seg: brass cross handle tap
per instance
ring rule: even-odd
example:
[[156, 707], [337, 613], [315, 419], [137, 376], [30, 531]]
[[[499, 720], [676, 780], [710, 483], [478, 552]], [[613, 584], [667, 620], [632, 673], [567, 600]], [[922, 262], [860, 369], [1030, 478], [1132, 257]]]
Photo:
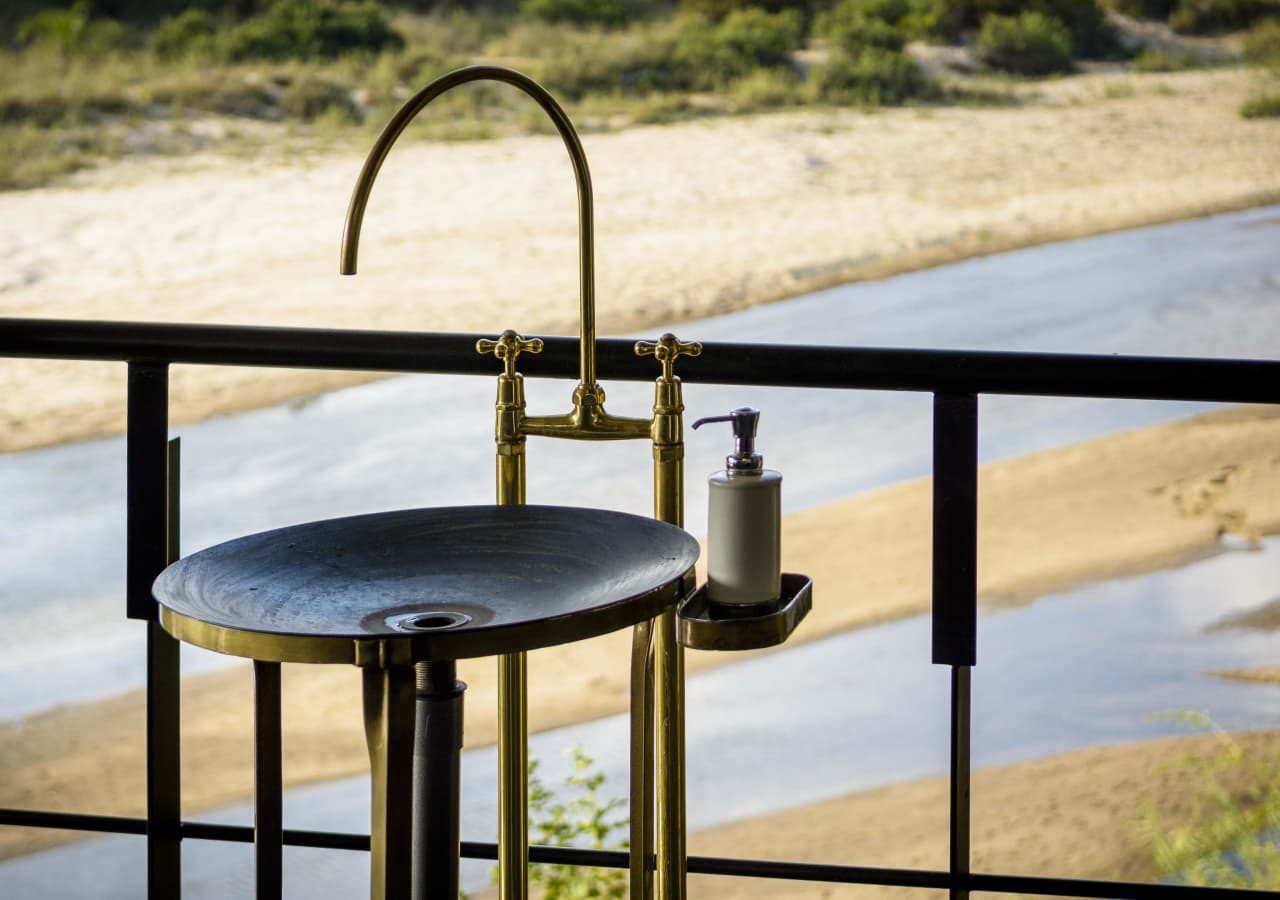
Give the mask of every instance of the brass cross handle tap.
[[483, 354], [492, 353], [504, 363], [504, 377], [515, 378], [517, 373], [515, 367], [518, 355], [522, 352], [541, 353], [545, 344], [540, 338], [525, 339], [514, 330], [508, 328], [495, 340], [481, 339], [476, 342], [476, 352]]
[[664, 333], [657, 342], [637, 341], [633, 349], [637, 356], [653, 356], [662, 364], [662, 381], [671, 382], [675, 380], [674, 367], [676, 359], [681, 356], [697, 357], [701, 355], [703, 347], [700, 342], [680, 342], [673, 333]]

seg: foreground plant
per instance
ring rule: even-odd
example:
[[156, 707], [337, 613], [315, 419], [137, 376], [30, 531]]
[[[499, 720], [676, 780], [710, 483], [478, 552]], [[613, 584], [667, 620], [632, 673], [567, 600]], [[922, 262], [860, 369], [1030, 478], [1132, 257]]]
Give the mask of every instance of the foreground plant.
[[[1180, 764], [1197, 787], [1190, 815], [1183, 825], [1169, 826], [1149, 800], [1142, 806], [1142, 828], [1151, 843], [1155, 865], [1164, 880], [1188, 885], [1275, 890], [1280, 887], [1280, 770], [1276, 767], [1280, 757], [1274, 750], [1265, 761], [1247, 758], [1238, 742], [1203, 713], [1180, 712], [1162, 716], [1198, 730], [1211, 732], [1217, 739], [1218, 752], [1205, 756], [1187, 755]], [[1238, 780], [1247, 762], [1250, 772], [1269, 773], [1267, 778], [1242, 792], [1228, 788], [1228, 781]]]
[[[622, 798], [601, 798], [600, 793], [605, 781], [604, 773], [594, 768], [594, 760], [576, 745], [569, 751], [573, 759], [573, 771], [565, 780], [567, 800], [559, 801], [538, 777], [539, 760], [531, 759], [529, 765], [528, 803], [531, 843], [559, 847], [586, 847], [592, 849], [619, 849], [628, 847], [629, 816], [622, 812], [627, 802]], [[588, 898], [624, 898], [627, 891], [627, 873], [623, 870], [607, 870], [557, 864], [535, 864], [530, 867], [530, 883], [541, 888], [543, 900], [584, 900]]]

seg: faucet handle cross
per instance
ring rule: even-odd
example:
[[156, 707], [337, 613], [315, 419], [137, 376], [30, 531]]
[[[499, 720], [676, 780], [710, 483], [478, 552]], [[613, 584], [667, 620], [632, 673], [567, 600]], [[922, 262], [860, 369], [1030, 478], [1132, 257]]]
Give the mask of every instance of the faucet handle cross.
[[653, 356], [662, 364], [662, 380], [670, 382], [675, 380], [674, 367], [676, 359], [681, 356], [695, 357], [701, 355], [703, 347], [700, 342], [680, 342], [673, 333], [664, 333], [657, 342], [637, 341], [633, 351], [639, 356]]
[[481, 339], [476, 342], [476, 352], [483, 354], [492, 354], [504, 362], [504, 376], [513, 378], [517, 375], [515, 367], [517, 357], [522, 352], [541, 353], [545, 344], [540, 338], [525, 339], [513, 329], [507, 329], [495, 340]]

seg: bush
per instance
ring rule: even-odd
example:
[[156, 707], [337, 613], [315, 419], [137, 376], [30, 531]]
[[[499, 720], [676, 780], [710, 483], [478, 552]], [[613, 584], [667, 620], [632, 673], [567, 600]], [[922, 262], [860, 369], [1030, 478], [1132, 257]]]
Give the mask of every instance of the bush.
[[869, 105], [899, 105], [910, 99], [927, 95], [932, 92], [933, 86], [914, 61], [903, 53], [868, 47], [855, 56], [836, 55], [814, 70], [812, 74], [814, 89], [820, 99], [833, 103]]
[[767, 13], [760, 9], [744, 9], [733, 12], [717, 25], [703, 19], [689, 19], [681, 29], [673, 48], [671, 62], [687, 88], [710, 89], [724, 86], [756, 69], [790, 66], [792, 54], [800, 45], [802, 38], [801, 24], [798, 15], [789, 12]]
[[530, 65], [530, 73], [558, 96], [576, 100], [593, 93], [641, 96], [668, 91], [689, 89], [696, 73], [689, 66], [674, 64], [676, 35], [668, 31], [657, 32], [635, 30], [625, 33], [583, 34], [570, 41], [556, 41], [552, 35], [545, 40], [542, 51], [546, 56]]
[[907, 37], [905, 32], [892, 23], [905, 16], [906, 3], [901, 4], [902, 15], [894, 19], [887, 19], [878, 14], [882, 12], [892, 15], [899, 12], [898, 7], [887, 8], [887, 3], [869, 3], [864, 0], [845, 0], [840, 4], [821, 16], [815, 21], [814, 31], [826, 38], [835, 47], [852, 56], [867, 47], [875, 47], [895, 51], [901, 50], [905, 45]]
[[227, 55], [234, 60], [255, 59], [298, 59], [333, 58], [352, 51], [378, 51], [401, 48], [405, 41], [391, 25], [385, 10], [375, 2], [352, 3], [341, 0], [279, 0], [263, 13], [245, 20], [228, 35]]
[[1072, 54], [1084, 58], [1118, 58], [1124, 55], [1124, 50], [1116, 31], [1106, 20], [1104, 11], [1097, 0], [969, 0], [937, 0], [942, 6], [947, 16], [963, 28], [980, 28], [989, 16], [1018, 17], [1025, 13], [1033, 12], [1058, 20], [1065, 25], [1070, 35]]
[[65, 9], [45, 9], [25, 17], [17, 25], [15, 36], [20, 44], [42, 48], [66, 57], [75, 55], [100, 56], [123, 49], [128, 41], [128, 32], [120, 22], [110, 18], [90, 19], [90, 3], [80, 0]]
[[1265, 19], [1255, 25], [1245, 36], [1243, 46], [1245, 59], [1251, 63], [1263, 65], [1280, 65], [1280, 19]]
[[806, 26], [820, 10], [829, 5], [829, 0], [679, 0], [678, 9], [682, 12], [719, 22], [734, 12], [749, 9], [757, 9], [769, 13], [792, 12]]
[[630, 18], [628, 8], [619, 0], [520, 0], [519, 8], [521, 13], [532, 18], [555, 23], [568, 23], [578, 25], [600, 25], [608, 27], [618, 26]]
[[[571, 749], [574, 771], [566, 780], [566, 787], [574, 793], [566, 802], [557, 802], [538, 776], [538, 761], [532, 758], [529, 763], [528, 806], [530, 842], [557, 847], [584, 846], [597, 850], [626, 845], [630, 822], [625, 799], [617, 797], [606, 799], [599, 796], [605, 781], [604, 774], [594, 768], [594, 760], [577, 745]], [[541, 888], [543, 900], [572, 900], [576, 898], [624, 898], [627, 892], [627, 874], [618, 869], [597, 869], [559, 864], [534, 864], [529, 867], [529, 883]], [[497, 880], [496, 866], [491, 875]]]
[[150, 43], [153, 53], [160, 59], [171, 61], [190, 57], [211, 55], [215, 48], [216, 23], [212, 15], [204, 9], [191, 8], [176, 16], [168, 17], [162, 20], [152, 35]]
[[1280, 117], [1280, 92], [1263, 92], [1255, 95], [1244, 102], [1239, 109], [1240, 116], [1248, 119], [1257, 118], [1269, 118]]
[[1158, 50], [1147, 48], [1139, 52], [1133, 61], [1135, 71], [1142, 73], [1152, 73], [1180, 71], [1196, 67], [1200, 63], [1194, 52], [1188, 51], [1176, 54], [1171, 54]]
[[359, 109], [352, 99], [350, 91], [346, 86], [321, 78], [303, 76], [293, 80], [284, 90], [280, 98], [280, 109], [286, 117], [306, 122], [313, 122], [322, 118], [341, 123], [359, 123], [362, 117]]
[[1280, 0], [1181, 0], [1169, 18], [1169, 24], [1177, 32], [1191, 34], [1217, 33], [1245, 28], [1267, 17], [1280, 17]]
[[983, 22], [977, 41], [978, 54], [987, 65], [1017, 74], [1035, 76], [1068, 71], [1072, 68], [1071, 39], [1066, 26], [1060, 21], [1037, 12], [1026, 12], [1015, 18], [996, 15], [988, 16]]
[[1166, 20], [1178, 4], [1178, 0], [1112, 0], [1112, 6], [1116, 11], [1135, 18]]

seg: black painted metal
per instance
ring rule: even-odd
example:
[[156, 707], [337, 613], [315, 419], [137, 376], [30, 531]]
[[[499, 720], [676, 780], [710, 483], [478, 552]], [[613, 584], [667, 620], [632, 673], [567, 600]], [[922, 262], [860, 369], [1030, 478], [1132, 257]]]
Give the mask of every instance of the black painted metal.
[[[958, 898], [975, 891], [1142, 900], [1276, 897], [1275, 892], [975, 873], [968, 873], [968, 829], [970, 670], [976, 651], [970, 594], [976, 526], [976, 393], [1280, 403], [1280, 362], [1267, 361], [730, 344], [710, 344], [701, 357], [684, 361], [685, 382], [935, 392], [935, 469], [941, 486], [936, 497], [935, 523], [944, 522], [941, 553], [935, 532], [935, 662], [952, 664], [952, 845], [949, 872], [689, 856], [689, 873], [945, 889]], [[177, 645], [155, 625], [150, 579], [177, 555], [176, 445], [167, 467], [174, 480], [166, 498], [163, 482], [168, 363], [303, 367], [386, 371], [492, 374], [493, 362], [474, 353], [476, 335], [209, 326], [0, 318], [0, 356], [129, 361], [128, 616], [148, 620], [148, 819], [0, 809], [0, 824], [149, 836], [149, 897], [179, 897], [179, 839], [186, 838], [250, 842], [254, 829], [179, 820], [177, 717]], [[577, 375], [578, 342], [570, 338], [547, 338], [544, 354], [522, 360], [521, 369], [530, 376], [573, 378]], [[597, 348], [600, 377], [650, 381], [651, 366], [633, 356], [631, 341], [599, 340]], [[529, 849], [532, 862], [626, 868], [626, 852], [533, 846]], [[283, 830], [283, 845], [368, 852], [369, 835]], [[467, 858], [497, 859], [496, 844], [463, 841], [459, 850]]]
[[[816, 863], [695, 856], [689, 856], [688, 871], [694, 874], [940, 889], [948, 889], [951, 878], [946, 871], [912, 870]], [[1226, 889], [1129, 882], [975, 873], [968, 877], [971, 890], [1078, 897], [1087, 896], [1117, 900], [1254, 900], [1277, 897], [1275, 892], [1241, 889]], [[105, 833], [143, 835], [146, 831], [146, 819], [22, 810], [0, 809], [0, 825], [50, 828]], [[530, 862], [625, 869], [629, 859], [626, 852], [532, 845], [530, 849]], [[284, 830], [285, 846], [368, 852], [371, 842], [367, 834]], [[245, 843], [253, 842], [253, 828], [200, 822], [183, 822], [180, 829], [184, 838]], [[497, 844], [490, 842], [461, 841], [462, 858], [497, 860]]]
[[151, 584], [168, 563], [168, 530], [166, 521], [168, 505], [168, 366], [164, 364], [138, 364], [128, 365], [128, 386], [127, 495], [126, 504], [127, 554], [126, 609], [129, 618], [151, 621], [156, 618], [156, 607], [151, 595]]
[[159, 627], [149, 585], [177, 549], [177, 522], [170, 522], [170, 507], [175, 507], [178, 490], [177, 445], [168, 445], [168, 366], [132, 363], [128, 368], [127, 513], [127, 547], [126, 610], [128, 617], [145, 620], [147, 631], [147, 820], [148, 896], [153, 900], [179, 897], [181, 877], [180, 818], [179, 645]]
[[971, 817], [970, 812], [971, 776], [971, 668], [963, 665], [951, 666], [951, 703], [949, 803], [949, 869], [951, 876], [949, 900], [968, 900], [969, 894]]
[[255, 900], [282, 900], [283, 830], [281, 704], [281, 667], [279, 663], [254, 660], [254, 790]]
[[407, 644], [413, 660], [442, 660], [517, 652], [602, 634], [652, 618], [676, 600], [684, 577], [698, 557], [698, 543], [682, 529], [650, 518], [606, 510], [530, 505], [496, 505], [401, 510], [312, 522], [235, 539], [188, 556], [166, 570], [155, 583], [154, 595], [166, 608], [189, 619], [242, 631], [284, 637], [329, 638], [346, 649], [352, 639], [376, 638]]
[[[821, 388], [1239, 402], [1280, 403], [1280, 361], [945, 350], [927, 350], [709, 342], [700, 357], [681, 360], [681, 379], [686, 382]], [[68, 359], [470, 374], [497, 374], [497, 362], [474, 352], [475, 339], [493, 334], [457, 334], [0, 318], [0, 356]], [[598, 339], [597, 366], [601, 379], [652, 381], [652, 361], [635, 357], [632, 340]], [[521, 357], [519, 370], [531, 377], [577, 378], [578, 371], [577, 338], [547, 337], [543, 353]]]
[[414, 813], [413, 830], [414, 856], [412, 897], [416, 900], [455, 900], [458, 896], [458, 864], [460, 841], [460, 764], [463, 739], [463, 703], [465, 684], [457, 680], [456, 665], [452, 660], [417, 664], [415, 739], [413, 771]]
[[978, 422], [977, 397], [972, 394], [936, 394], [934, 400], [933, 431], [933, 510], [932, 651], [934, 663], [956, 666], [973, 666], [976, 662], [977, 448]]

